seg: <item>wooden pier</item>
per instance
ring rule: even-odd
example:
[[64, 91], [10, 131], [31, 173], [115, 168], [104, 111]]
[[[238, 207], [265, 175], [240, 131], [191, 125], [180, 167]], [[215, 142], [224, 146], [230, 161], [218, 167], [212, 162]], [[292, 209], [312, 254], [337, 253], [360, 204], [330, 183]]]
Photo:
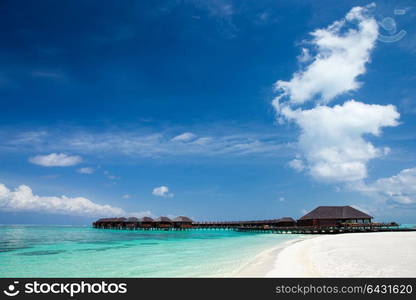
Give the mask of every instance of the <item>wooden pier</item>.
[[128, 218], [110, 218], [100, 219], [93, 223], [93, 228], [108, 229], [152, 230], [233, 230], [241, 232], [255, 232], [285, 234], [332, 234], [362, 232], [410, 231], [416, 231], [416, 228], [400, 228], [399, 224], [394, 222], [384, 223], [378, 223], [372, 222], [373, 217], [357, 209], [350, 206], [319, 206], [296, 221], [290, 217], [285, 217], [277, 219], [246, 221], [196, 222], [185, 216], [179, 216], [172, 220], [167, 217], [160, 217], [155, 220], [149, 217], [144, 217], [139, 219], [134, 217]]
[[280, 222], [277, 220], [240, 221], [222, 222], [181, 222], [169, 221], [163, 218], [159, 220], [149, 221], [148, 219], [143, 222], [139, 220], [131, 220], [123, 218], [116, 218], [112, 219], [102, 219], [93, 223], [93, 228], [106, 229], [135, 230], [163, 230], [167, 231], [190, 230], [232, 230], [242, 232], [286, 234], [333, 234], [359, 232], [375, 232], [398, 231], [416, 231], [416, 229], [408, 228], [400, 228], [398, 224], [394, 223], [341, 223], [329, 226], [322, 225], [308, 226], [299, 226], [294, 223], [289, 226], [285, 223]]
[[416, 228], [401, 228], [397, 225], [385, 224], [370, 224], [366, 226], [358, 226], [354, 227], [341, 225], [337, 226], [297, 226], [293, 227], [273, 228], [259, 228], [239, 227], [234, 230], [244, 232], [272, 233], [283, 234], [337, 234], [344, 233], [367, 232], [395, 232], [416, 231]]

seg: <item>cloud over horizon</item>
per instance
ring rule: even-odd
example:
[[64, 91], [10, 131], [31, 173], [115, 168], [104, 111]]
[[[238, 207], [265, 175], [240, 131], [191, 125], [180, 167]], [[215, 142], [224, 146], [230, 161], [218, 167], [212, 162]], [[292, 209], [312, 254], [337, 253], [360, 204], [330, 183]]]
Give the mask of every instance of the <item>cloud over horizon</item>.
[[11, 190], [4, 184], [0, 183], [0, 211], [25, 212], [34, 212], [80, 216], [95, 217], [122, 216], [126, 214], [124, 210], [120, 208], [107, 205], [98, 204], [84, 197], [68, 197], [63, 195], [59, 197], [53, 196], [41, 196], [35, 195], [30, 187], [26, 185], [21, 185], [13, 190]]
[[360, 192], [376, 199], [382, 202], [386, 202], [388, 201], [405, 205], [416, 204], [416, 167], [402, 170], [397, 174], [390, 177], [382, 178], [376, 180], [370, 183], [359, 182], [358, 184], [350, 185], [348, 187], [353, 190]]

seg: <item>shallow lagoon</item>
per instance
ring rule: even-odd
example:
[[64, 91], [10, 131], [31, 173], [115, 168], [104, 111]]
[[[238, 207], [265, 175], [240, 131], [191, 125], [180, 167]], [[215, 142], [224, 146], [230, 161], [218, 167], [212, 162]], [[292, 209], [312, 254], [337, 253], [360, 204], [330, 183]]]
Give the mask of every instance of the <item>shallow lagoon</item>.
[[243, 233], [225, 230], [156, 231], [103, 230], [89, 227], [71, 226], [16, 226], [0, 226], [0, 277], [214, 277], [232, 276], [259, 253], [267, 249], [289, 240], [297, 238], [297, 235], [287, 235], [248, 233]]

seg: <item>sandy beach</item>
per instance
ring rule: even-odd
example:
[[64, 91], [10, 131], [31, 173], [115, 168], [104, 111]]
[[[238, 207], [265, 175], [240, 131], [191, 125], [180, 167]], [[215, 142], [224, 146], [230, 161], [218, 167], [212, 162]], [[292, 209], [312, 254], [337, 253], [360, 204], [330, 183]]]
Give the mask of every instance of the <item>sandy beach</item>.
[[273, 271], [276, 260], [281, 251], [287, 248], [292, 246], [296, 243], [298, 243], [308, 239], [313, 236], [308, 236], [299, 236], [299, 238], [293, 239], [277, 245], [276, 246], [261, 252], [252, 259], [235, 271], [231, 276], [234, 277], [265, 277], [269, 272]]
[[[383, 232], [381, 233], [359, 233], [319, 236], [300, 241], [294, 242], [277, 252], [271, 269], [262, 276], [269, 277], [416, 277], [416, 232]], [[252, 267], [251, 276], [256, 277], [260, 275]], [[271, 260], [266, 255], [262, 258], [264, 263]], [[257, 271], [265, 271], [265, 266]], [[258, 262], [259, 266], [263, 264]]]

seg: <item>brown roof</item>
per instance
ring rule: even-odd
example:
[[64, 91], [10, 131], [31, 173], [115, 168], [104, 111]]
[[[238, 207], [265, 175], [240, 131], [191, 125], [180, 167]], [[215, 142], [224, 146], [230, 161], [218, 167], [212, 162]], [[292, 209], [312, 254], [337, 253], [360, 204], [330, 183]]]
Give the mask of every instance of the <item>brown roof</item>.
[[154, 220], [150, 217], [143, 217], [138, 220], [141, 222], [153, 222]]
[[104, 222], [109, 220], [109, 218], [101, 218], [96, 221], [97, 222]]
[[293, 218], [289, 217], [282, 217], [284, 218], [277, 219], [276, 222], [296, 222]]
[[174, 222], [191, 222], [191, 223], [193, 222], [192, 219], [189, 218], [185, 216], [179, 216], [173, 219]]
[[371, 218], [373, 217], [361, 211], [350, 206], [319, 206], [299, 219], [301, 220], [316, 219], [364, 219]]
[[173, 221], [169, 218], [164, 216], [161, 216], [154, 221], [159, 222], [171, 222]]
[[135, 217], [129, 217], [127, 220], [127, 222], [137, 222], [139, 219]]

